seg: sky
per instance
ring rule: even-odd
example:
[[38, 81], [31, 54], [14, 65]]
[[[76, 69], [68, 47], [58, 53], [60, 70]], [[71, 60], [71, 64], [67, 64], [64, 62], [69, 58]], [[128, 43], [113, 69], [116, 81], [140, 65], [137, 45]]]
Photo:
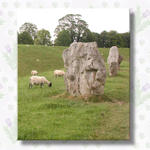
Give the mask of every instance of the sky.
[[80, 14], [82, 15], [82, 19], [86, 21], [88, 24], [88, 28], [93, 32], [101, 33], [103, 31], [109, 31], [114, 30], [120, 33], [129, 32], [129, 9], [122, 9], [118, 8], [114, 9], [88, 9], [75, 9], [55, 8], [53, 9], [18, 9], [17, 16], [17, 29], [19, 32], [19, 27], [26, 22], [29, 22], [37, 25], [38, 30], [43, 29], [43, 28], [49, 31], [53, 41], [54, 39], [54, 31], [58, 24], [58, 20], [63, 17], [67, 14]]

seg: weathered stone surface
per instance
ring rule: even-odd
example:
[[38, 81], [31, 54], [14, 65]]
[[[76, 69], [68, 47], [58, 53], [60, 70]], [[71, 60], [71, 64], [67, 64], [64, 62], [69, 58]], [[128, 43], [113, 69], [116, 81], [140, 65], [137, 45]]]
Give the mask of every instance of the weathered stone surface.
[[110, 48], [109, 55], [107, 61], [107, 62], [109, 65], [109, 74], [110, 76], [114, 76], [117, 75], [118, 70], [120, 69], [120, 65], [123, 59], [123, 57], [119, 54], [119, 50], [118, 50], [117, 46], [114, 46]]
[[76, 96], [83, 96], [100, 95], [104, 93], [104, 87], [106, 75], [106, 71], [104, 61], [98, 50], [96, 42], [85, 43], [79, 42], [73, 42], [68, 49], [64, 50], [63, 54], [64, 66], [66, 69], [67, 70], [65, 74], [65, 82], [67, 89], [67, 90], [71, 95]]
[[119, 57], [118, 61], [119, 65], [120, 65], [123, 59], [123, 58], [119, 53]]

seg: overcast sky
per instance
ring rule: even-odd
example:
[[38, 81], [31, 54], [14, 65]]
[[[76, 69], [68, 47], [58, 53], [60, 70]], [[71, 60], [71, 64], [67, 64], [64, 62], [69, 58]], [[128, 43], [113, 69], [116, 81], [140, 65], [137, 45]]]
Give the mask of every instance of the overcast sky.
[[58, 24], [58, 20], [67, 14], [80, 14], [82, 15], [82, 19], [86, 21], [88, 23], [90, 31], [100, 33], [105, 30], [106, 31], [115, 30], [120, 33], [127, 32], [129, 32], [129, 10], [127, 9], [117, 9], [119, 8], [113, 9], [64, 9], [66, 8], [62, 9], [58, 8], [56, 9], [18, 9], [17, 18], [17, 28], [19, 32], [19, 27], [26, 22], [29, 22], [37, 25], [38, 29], [40, 29], [45, 28], [43, 29], [49, 30], [52, 37], [52, 39], [54, 39], [53, 34], [54, 36], [54, 31], [56, 27]]

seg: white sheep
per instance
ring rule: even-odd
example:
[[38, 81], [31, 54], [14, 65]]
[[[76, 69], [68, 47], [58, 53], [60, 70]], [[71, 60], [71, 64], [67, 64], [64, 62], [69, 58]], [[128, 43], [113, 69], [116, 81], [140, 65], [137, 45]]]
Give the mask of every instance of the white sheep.
[[36, 70], [32, 70], [31, 73], [32, 76], [39, 74], [38, 73]]
[[56, 77], [60, 76], [64, 76], [65, 74], [66, 73], [62, 70], [55, 70], [54, 73], [55, 78]]
[[49, 87], [53, 86], [51, 85], [53, 84], [49, 81], [43, 76], [31, 76], [30, 79], [29, 84], [29, 88], [32, 88], [33, 85], [40, 85], [41, 87], [45, 84], [48, 84]]

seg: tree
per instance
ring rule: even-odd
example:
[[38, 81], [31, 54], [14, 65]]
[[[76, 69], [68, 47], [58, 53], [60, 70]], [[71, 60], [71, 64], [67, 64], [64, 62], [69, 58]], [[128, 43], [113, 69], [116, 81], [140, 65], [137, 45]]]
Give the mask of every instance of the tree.
[[27, 23], [27, 22], [23, 24], [20, 28], [20, 33], [27, 32], [30, 34], [33, 40], [35, 39], [37, 31], [37, 26], [35, 24], [29, 23]]
[[19, 34], [18, 32], [18, 44], [33, 44], [34, 42], [31, 36], [28, 32], [23, 32]]
[[48, 30], [42, 29], [37, 32], [37, 37], [35, 39], [34, 43], [38, 45], [45, 45], [50, 46], [51, 44], [51, 39], [50, 32]]
[[121, 47], [128, 47], [129, 49], [130, 45], [130, 33], [128, 32], [124, 33], [122, 33], [120, 34], [122, 41], [121, 43]]
[[60, 32], [59, 33], [55, 41], [55, 45], [60, 46], [69, 46], [72, 42], [71, 37], [68, 30], [63, 30]]
[[94, 41], [94, 37], [92, 33], [88, 28], [83, 34], [83, 36], [82, 36], [80, 41], [83, 42], [93, 42]]
[[115, 45], [119, 47], [129, 47], [130, 45], [130, 35], [127, 31], [127, 33], [117, 33], [116, 31], [112, 31], [108, 32], [104, 31], [98, 36], [98, 39], [97, 43], [98, 41], [98, 46], [103, 47], [111, 47]]
[[71, 42], [75, 41], [79, 42], [77, 41], [81, 41], [83, 34], [87, 31], [88, 27], [88, 25], [85, 21], [81, 19], [81, 15], [79, 14], [67, 14], [67, 15], [63, 17], [60, 19], [59, 20], [59, 24], [56, 28], [55, 31], [55, 35], [58, 36], [59, 32], [61, 32], [63, 30], [68, 30], [71, 38]]
[[99, 40], [101, 47], [108, 47], [109, 42], [108, 35], [106, 31], [103, 31], [100, 35], [100, 42]]
[[98, 47], [101, 47], [101, 43], [100, 42], [101, 38], [99, 33], [93, 32], [92, 31], [93, 41], [95, 41], [97, 43]]

